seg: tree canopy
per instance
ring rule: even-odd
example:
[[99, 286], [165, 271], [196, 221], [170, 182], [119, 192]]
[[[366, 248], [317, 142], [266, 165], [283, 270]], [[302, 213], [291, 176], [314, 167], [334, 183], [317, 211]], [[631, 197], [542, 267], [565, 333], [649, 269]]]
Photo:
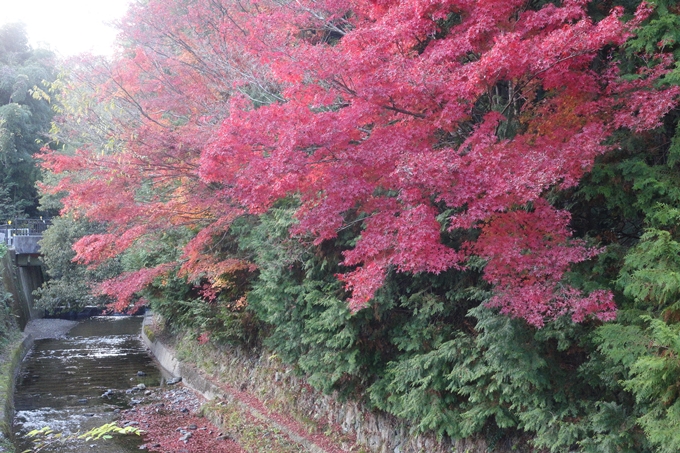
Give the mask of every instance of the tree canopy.
[[24, 25], [19, 24], [8, 24], [0, 28], [0, 221], [19, 216], [35, 216], [37, 212], [38, 202], [35, 184], [38, 179], [39, 171], [33, 156], [39, 151], [49, 129], [53, 113], [48, 98], [43, 97], [45, 87], [42, 83], [51, 81], [54, 77], [54, 65], [53, 56], [50, 52], [30, 49]]
[[563, 281], [569, 266], [596, 256], [598, 249], [571, 237], [569, 212], [549, 204], [550, 194], [576, 186], [598, 157], [618, 145], [609, 139], [621, 128], [639, 133], [659, 127], [662, 116], [675, 105], [678, 88], [658, 86], [673, 60], [660, 49], [625, 79], [614, 53], [651, 12], [646, 5], [624, 20], [621, 6], [597, 22], [588, 15], [586, 2], [572, 1], [529, 9], [525, 1], [444, 2], [312, 2], [280, 3], [150, 2], [132, 7], [123, 29], [128, 42], [119, 59], [92, 70], [108, 79], [97, 88], [98, 103], [114, 103], [125, 113], [115, 118], [111, 133], [122, 145], [110, 152], [85, 146], [72, 157], [50, 152], [43, 156], [52, 172], [88, 171], [88, 179], [65, 178], [56, 190], [68, 190], [67, 206], [76, 205], [93, 219], [109, 223], [110, 233], [86, 237], [77, 244], [78, 259], [93, 263], [120, 252], [146, 234], [179, 224], [196, 224], [202, 232], [186, 246], [184, 270], [214, 279], [236, 264], [232, 258], [218, 262], [202, 253], [240, 214], [263, 214], [279, 199], [294, 195], [300, 202], [294, 234], [310, 236], [316, 245], [337, 236], [337, 231], [359, 222], [363, 228], [353, 247], [343, 252], [345, 271], [338, 275], [352, 295], [348, 302], [354, 311], [366, 306], [390, 271], [439, 273], [454, 268], [463, 269], [471, 256], [485, 260], [484, 278], [496, 288], [489, 305], [538, 325], [569, 312], [578, 321], [591, 314], [611, 320], [614, 308], [611, 292], [596, 290], [587, 294]]

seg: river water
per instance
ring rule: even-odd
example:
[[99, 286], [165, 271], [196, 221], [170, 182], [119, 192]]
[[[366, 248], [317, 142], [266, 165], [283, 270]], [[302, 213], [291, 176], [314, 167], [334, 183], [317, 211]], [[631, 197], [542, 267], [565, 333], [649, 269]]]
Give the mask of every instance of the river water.
[[[20, 376], [15, 393], [15, 403], [16, 413], [14, 427], [17, 451], [22, 452], [33, 444], [25, 435], [29, 431], [47, 426], [58, 432], [67, 434], [86, 431], [114, 420], [121, 409], [129, 408], [144, 392], [130, 393], [126, 392], [141, 383], [148, 387], [160, 386], [162, 379], [161, 373], [139, 339], [142, 317], [94, 317], [80, 322], [65, 338], [57, 339], [39, 340], [22, 364]], [[86, 442], [82, 440], [48, 447], [44, 452], [90, 452], [115, 453], [138, 451], [142, 441], [136, 436], [114, 436], [113, 439]], [[103, 397], [108, 390], [114, 390]]]

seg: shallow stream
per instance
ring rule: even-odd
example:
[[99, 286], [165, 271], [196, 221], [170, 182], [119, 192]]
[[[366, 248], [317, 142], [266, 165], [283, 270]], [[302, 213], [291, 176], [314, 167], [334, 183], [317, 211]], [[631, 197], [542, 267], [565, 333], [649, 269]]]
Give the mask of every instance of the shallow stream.
[[[27, 432], [47, 426], [57, 432], [68, 434], [86, 431], [114, 420], [120, 410], [135, 404], [135, 398], [143, 395], [144, 390], [131, 393], [131, 389], [140, 384], [150, 387], [160, 386], [162, 379], [161, 373], [139, 339], [142, 317], [94, 317], [83, 321], [71, 330], [65, 338], [36, 341], [35, 346], [23, 362], [15, 394], [16, 414], [14, 424], [17, 451], [21, 452], [31, 447], [32, 441], [24, 436]], [[114, 436], [113, 439], [86, 442], [82, 440], [57, 445], [41, 451], [52, 453], [71, 452], [127, 452], [138, 451], [142, 441], [136, 436]]]

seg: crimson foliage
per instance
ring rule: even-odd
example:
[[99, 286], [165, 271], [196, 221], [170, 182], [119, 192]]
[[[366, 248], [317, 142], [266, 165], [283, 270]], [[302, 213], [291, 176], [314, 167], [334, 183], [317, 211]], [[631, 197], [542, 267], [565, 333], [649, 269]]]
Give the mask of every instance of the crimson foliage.
[[[364, 307], [383, 283], [388, 269], [413, 273], [463, 269], [472, 255], [488, 261], [483, 277], [496, 288], [489, 304], [537, 326], [566, 313], [579, 322], [589, 315], [611, 320], [615, 309], [611, 294], [603, 290], [584, 294], [561, 280], [571, 264], [589, 259], [599, 251], [571, 237], [569, 213], [550, 206], [546, 194], [575, 186], [597, 157], [616, 145], [606, 141], [621, 127], [639, 132], [657, 127], [662, 116], [675, 105], [678, 88], [657, 89], [655, 84], [671, 60], [658, 53], [631, 78], [621, 79], [612, 51], [627, 40], [651, 10], [645, 4], [626, 22], [619, 7], [597, 22], [587, 16], [587, 2], [574, 0], [532, 9], [526, 0], [438, 1], [213, 2], [205, 0], [190, 3], [153, 1], [133, 7], [122, 28], [130, 44], [106, 70], [110, 80], [99, 89], [101, 101], [117, 102], [136, 119], [121, 124], [116, 138], [125, 144], [119, 152], [95, 157], [97, 150], [84, 148], [70, 159], [52, 152], [43, 157], [51, 171], [90, 171], [91, 178], [77, 182], [68, 178], [55, 189], [71, 191], [66, 206], [77, 206], [94, 219], [110, 222], [111, 234], [85, 238], [76, 245], [79, 259], [91, 263], [116, 254], [165, 224], [194, 226], [202, 231], [186, 248], [184, 270], [194, 277], [205, 276], [212, 281], [243, 264], [204, 253], [211, 241], [242, 213], [262, 214], [283, 196], [296, 195], [301, 201], [294, 234], [311, 234], [318, 245], [352, 222], [362, 222], [363, 229], [354, 246], [343, 253], [347, 271], [338, 275], [352, 295], [348, 301], [353, 311]], [[478, 239], [452, 247], [442, 242], [442, 230], [479, 229]], [[134, 291], [164, 270], [128, 280]]]

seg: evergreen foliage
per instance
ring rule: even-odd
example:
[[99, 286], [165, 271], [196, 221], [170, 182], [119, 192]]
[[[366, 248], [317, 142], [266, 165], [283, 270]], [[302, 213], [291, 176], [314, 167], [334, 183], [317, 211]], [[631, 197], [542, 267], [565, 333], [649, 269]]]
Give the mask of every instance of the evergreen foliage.
[[296, 364], [302, 372], [307, 374], [312, 384], [329, 392], [345, 384], [344, 390], [366, 386], [366, 379], [371, 377], [374, 367], [382, 365], [380, 337], [373, 330], [385, 328], [377, 323], [371, 324], [372, 316], [367, 311], [351, 316], [349, 309], [343, 300], [344, 289], [334, 276], [338, 270], [339, 250], [329, 245], [325, 248], [330, 257], [323, 250], [315, 251], [287, 234], [293, 223], [293, 202], [284, 202], [253, 222], [238, 224], [233, 228], [243, 231], [239, 242], [242, 249], [252, 255], [252, 259], [258, 266], [258, 272], [248, 296], [248, 308], [268, 326], [265, 344], [276, 352], [286, 362]]

